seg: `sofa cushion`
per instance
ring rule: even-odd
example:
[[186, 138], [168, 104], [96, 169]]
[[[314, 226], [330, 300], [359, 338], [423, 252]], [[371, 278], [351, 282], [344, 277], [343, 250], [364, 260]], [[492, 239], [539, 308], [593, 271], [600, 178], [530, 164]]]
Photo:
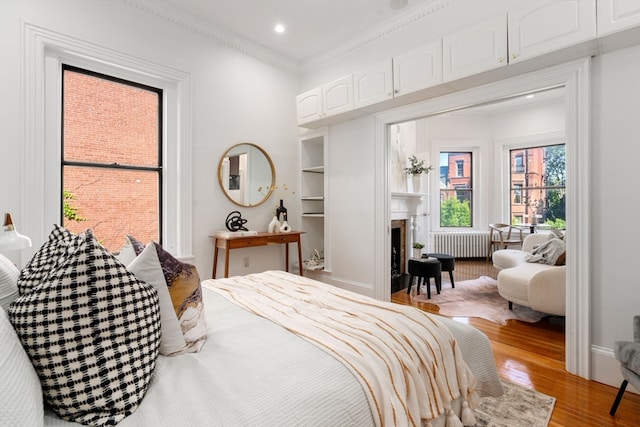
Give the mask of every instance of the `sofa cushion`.
[[496, 269], [500, 270], [514, 267], [521, 264], [525, 263], [525, 256], [529, 253], [520, 250], [510, 249], [503, 249], [494, 252], [492, 256], [493, 264]]
[[[31, 279], [29, 292], [17, 298], [10, 307], [8, 315], [41, 381], [46, 402], [63, 419], [89, 425], [115, 424], [134, 411], [144, 396], [154, 371], [160, 340], [160, 313], [157, 293], [153, 287], [137, 279], [118, 260], [99, 244], [89, 229], [70, 245], [64, 235], [55, 253], [59, 255], [54, 266], [50, 266], [39, 284]], [[55, 242], [49, 241], [44, 244], [55, 246]]]

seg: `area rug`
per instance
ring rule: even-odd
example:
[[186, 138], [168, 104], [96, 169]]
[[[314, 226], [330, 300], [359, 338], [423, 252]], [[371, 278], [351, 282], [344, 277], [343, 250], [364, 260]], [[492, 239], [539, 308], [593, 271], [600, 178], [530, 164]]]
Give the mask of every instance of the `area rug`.
[[498, 398], [486, 397], [481, 399], [481, 406], [474, 411], [476, 418], [475, 427], [547, 427], [556, 402], [555, 398], [521, 386], [502, 379], [504, 394]]
[[514, 303], [513, 310], [509, 310], [507, 301], [499, 295], [496, 280], [487, 276], [482, 276], [477, 279], [456, 282], [455, 288], [451, 288], [450, 282], [443, 280], [441, 293], [437, 294], [431, 278], [431, 300], [426, 297], [426, 288], [422, 287], [420, 295], [416, 294], [415, 285], [410, 292], [414, 301], [434, 304], [439, 307], [439, 314], [452, 317], [477, 317], [486, 319], [505, 326], [507, 320], [514, 319], [532, 323], [537, 322], [548, 315]]

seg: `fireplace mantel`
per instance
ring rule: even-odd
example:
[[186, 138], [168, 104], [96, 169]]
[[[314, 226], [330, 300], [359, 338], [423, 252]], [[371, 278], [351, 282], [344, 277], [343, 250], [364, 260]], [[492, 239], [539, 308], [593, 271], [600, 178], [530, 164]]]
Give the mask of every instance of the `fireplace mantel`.
[[402, 219], [408, 219], [418, 214], [418, 208], [427, 197], [427, 193], [417, 193], [391, 192], [391, 220]]

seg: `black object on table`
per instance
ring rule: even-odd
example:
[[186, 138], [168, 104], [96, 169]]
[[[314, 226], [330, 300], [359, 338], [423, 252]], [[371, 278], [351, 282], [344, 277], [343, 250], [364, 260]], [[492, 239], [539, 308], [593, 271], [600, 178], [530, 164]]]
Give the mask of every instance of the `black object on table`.
[[449, 273], [450, 280], [451, 282], [452, 288], [455, 288], [454, 278], [452, 273], [455, 268], [455, 260], [454, 256], [448, 254], [438, 253], [432, 253], [428, 254], [423, 254], [422, 257], [425, 258], [429, 257], [438, 259], [441, 264], [441, 271], [445, 273], [445, 271]]
[[422, 283], [426, 281], [427, 296], [430, 300], [431, 296], [430, 279], [433, 276], [436, 286], [436, 290], [438, 294], [440, 294], [441, 286], [441, 264], [437, 259], [431, 258], [414, 259], [416, 258], [408, 260], [408, 270], [410, 277], [407, 289], [407, 294], [409, 294], [415, 278], [417, 278], [417, 294], [420, 294], [420, 288]]

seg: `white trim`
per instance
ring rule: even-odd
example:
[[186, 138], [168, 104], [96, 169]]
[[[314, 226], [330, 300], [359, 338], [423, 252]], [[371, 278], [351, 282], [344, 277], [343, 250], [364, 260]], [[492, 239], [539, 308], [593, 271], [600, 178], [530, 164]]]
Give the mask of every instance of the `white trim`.
[[24, 48], [22, 85], [24, 96], [24, 120], [23, 127], [24, 155], [21, 181], [23, 194], [30, 196], [23, 198], [23, 210], [25, 214], [25, 228], [35, 242], [43, 242], [51, 231], [53, 224], [59, 222], [60, 202], [58, 197], [60, 180], [60, 111], [59, 68], [62, 61], [112, 75], [162, 88], [164, 92], [163, 169], [163, 246], [174, 255], [181, 257], [192, 257], [192, 161], [190, 113], [191, 96], [190, 74], [153, 63], [23, 22], [23, 34]]
[[389, 178], [387, 128], [389, 124], [418, 118], [512, 97], [520, 94], [561, 86], [565, 87], [567, 176], [567, 250], [568, 256], [567, 265], [566, 368], [569, 372], [590, 379], [590, 341], [591, 321], [589, 317], [590, 303], [590, 213], [590, 181], [589, 177], [590, 157], [590, 57], [458, 92], [422, 102], [380, 113], [375, 116], [375, 146], [376, 150], [375, 189], [375, 252], [374, 256], [375, 278], [374, 290], [376, 297], [389, 300], [390, 266], [389, 254], [390, 240], [390, 220], [389, 201], [391, 196]]

